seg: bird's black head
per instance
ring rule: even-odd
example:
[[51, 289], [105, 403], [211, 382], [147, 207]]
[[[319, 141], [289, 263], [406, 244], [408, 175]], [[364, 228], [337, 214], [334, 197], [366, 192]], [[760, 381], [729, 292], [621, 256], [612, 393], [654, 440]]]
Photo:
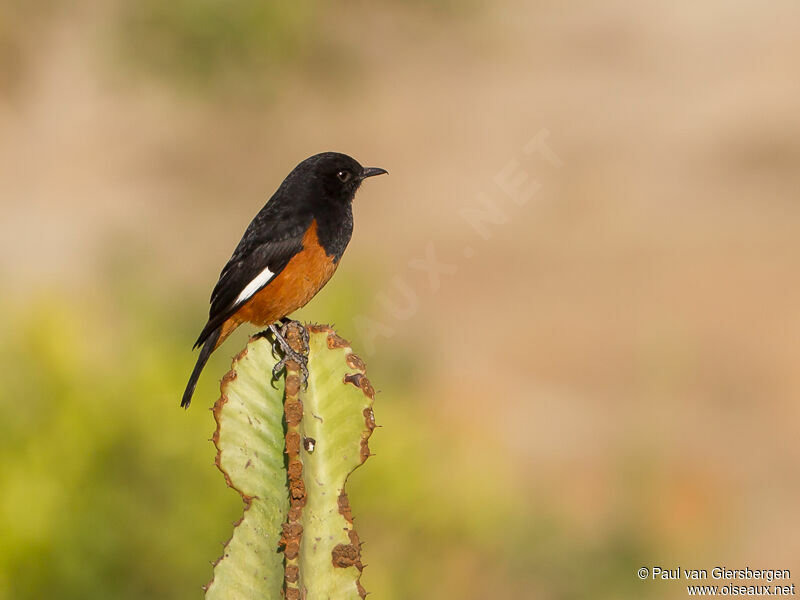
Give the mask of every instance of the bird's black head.
[[369, 177], [387, 173], [385, 169], [372, 167], [363, 167], [353, 158], [345, 154], [333, 152], [325, 152], [313, 156], [305, 160], [298, 165], [290, 176], [296, 175], [311, 184], [316, 192], [315, 196], [327, 202], [350, 203], [363, 180]]

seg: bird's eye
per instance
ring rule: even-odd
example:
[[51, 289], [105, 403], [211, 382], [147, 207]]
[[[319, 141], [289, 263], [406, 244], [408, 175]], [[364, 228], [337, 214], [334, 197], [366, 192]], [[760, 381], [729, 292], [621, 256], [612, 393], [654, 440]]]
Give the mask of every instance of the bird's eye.
[[342, 182], [346, 182], [351, 178], [351, 174], [350, 172], [345, 170], [340, 170], [337, 174], [338, 179]]

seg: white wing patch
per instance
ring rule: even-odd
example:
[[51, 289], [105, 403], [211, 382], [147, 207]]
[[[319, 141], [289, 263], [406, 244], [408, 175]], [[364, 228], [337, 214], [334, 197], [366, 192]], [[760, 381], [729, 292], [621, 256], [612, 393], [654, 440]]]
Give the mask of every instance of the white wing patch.
[[243, 303], [264, 286], [275, 274], [268, 269], [270, 268], [265, 268], [262, 272], [257, 275], [242, 291], [236, 298], [235, 305], [239, 305]]

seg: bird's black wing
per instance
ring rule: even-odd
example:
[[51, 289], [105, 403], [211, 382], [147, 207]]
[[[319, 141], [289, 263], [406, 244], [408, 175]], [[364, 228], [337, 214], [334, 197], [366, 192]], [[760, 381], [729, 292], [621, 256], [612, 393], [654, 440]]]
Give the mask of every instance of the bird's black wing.
[[[312, 215], [286, 214], [279, 210], [271, 210], [269, 202], [251, 223], [227, 264], [223, 268], [211, 296], [211, 304], [208, 321], [195, 344], [195, 348], [203, 344], [207, 338], [260, 289], [269, 284], [286, 266], [293, 256], [303, 249], [302, 240], [312, 220]], [[267, 268], [272, 274], [270, 278], [254, 289], [243, 299], [239, 298], [243, 291], [262, 273]]]

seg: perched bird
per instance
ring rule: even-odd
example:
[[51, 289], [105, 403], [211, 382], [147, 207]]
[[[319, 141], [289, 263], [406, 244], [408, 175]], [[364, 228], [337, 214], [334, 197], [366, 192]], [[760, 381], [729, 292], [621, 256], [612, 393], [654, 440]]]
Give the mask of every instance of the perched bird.
[[308, 158], [297, 165], [251, 222], [229, 260], [222, 270], [218, 281], [212, 292], [209, 318], [194, 346], [202, 348], [182, 398], [181, 407], [188, 407], [201, 372], [211, 354], [240, 324], [248, 322], [261, 327], [268, 326], [286, 354], [298, 359], [275, 326], [276, 322], [286, 320], [286, 316], [308, 303], [331, 278], [351, 238], [353, 228], [352, 201], [363, 179], [388, 172], [382, 168], [363, 167], [351, 157], [340, 153], [326, 152]]

